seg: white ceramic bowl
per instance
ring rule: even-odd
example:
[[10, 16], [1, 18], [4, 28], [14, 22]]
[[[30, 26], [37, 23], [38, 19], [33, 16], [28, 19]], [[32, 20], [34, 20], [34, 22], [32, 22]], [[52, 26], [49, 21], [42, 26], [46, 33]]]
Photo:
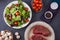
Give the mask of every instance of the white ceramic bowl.
[[[53, 13], [50, 11], [46, 11], [48, 12], [45, 12], [44, 16], [46, 19], [50, 19], [53, 18]], [[52, 16], [48, 18], [46, 15], [48, 13], [52, 14], [50, 15]]]
[[29, 37], [31, 37], [32, 33], [30, 32], [31, 30], [34, 26], [35, 25], [42, 25], [47, 28], [48, 28], [51, 33], [51, 36], [47, 37], [47, 40], [55, 40], [55, 34], [53, 29], [50, 25], [45, 22], [41, 21], [36, 21], [38, 22], [35, 22], [29, 25], [26, 30], [25, 33], [24, 38], [26, 39], [24, 40], [28, 40]]
[[51, 9], [55, 10], [58, 9], [59, 6], [57, 2], [52, 2], [50, 5]]
[[[29, 5], [24, 2], [22, 2], [24, 6], [28, 8], [30, 12], [30, 18], [28, 18], [29, 20], [30, 21], [24, 24], [20, 26], [22, 27], [18, 26], [20, 27], [17, 27], [15, 26], [11, 28], [18, 29], [22, 28], [28, 25], [31, 20], [32, 16], [32, 12], [30, 7], [28, 6]], [[3, 17], [6, 24], [10, 27], [11, 27], [8, 23], [5, 17], [5, 13], [6, 9], [5, 11], [6, 7], [10, 7], [13, 3], [14, 4], [18, 3], [18, 1], [14, 1], [10, 3], [5, 7], [3, 14]]]

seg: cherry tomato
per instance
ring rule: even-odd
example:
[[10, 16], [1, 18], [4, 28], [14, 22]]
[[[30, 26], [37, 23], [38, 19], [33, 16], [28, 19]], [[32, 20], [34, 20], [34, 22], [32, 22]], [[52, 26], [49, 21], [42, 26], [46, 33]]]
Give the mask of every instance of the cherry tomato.
[[37, 8], [39, 5], [40, 4], [36, 4]]
[[19, 4], [14, 4], [17, 6], [19, 6]]
[[42, 4], [42, 1], [37, 2], [40, 4]]
[[17, 17], [19, 14], [18, 10], [15, 14]]
[[34, 10], [36, 7], [36, 6], [32, 6]]
[[36, 7], [33, 7], [34, 10]]
[[42, 4], [39, 4], [40, 7], [42, 7]]
[[35, 3], [33, 3], [32, 6], [35, 6]]
[[33, 2], [32, 6], [35, 11], [38, 11], [40, 9], [41, 11], [42, 5], [42, 0], [33, 0]]
[[15, 20], [14, 25], [18, 25], [18, 21], [16, 21]]
[[25, 22], [28, 22], [29, 21], [27, 17], [25, 20]]
[[40, 1], [36, 0], [35, 3], [38, 3]]
[[39, 9], [37, 8], [35, 9], [36, 13]]
[[11, 21], [12, 19], [12, 17], [7, 18]]
[[33, 0], [35, 2], [38, 0]]
[[38, 7], [39, 10], [41, 7]]
[[24, 10], [28, 11], [28, 8], [24, 8]]

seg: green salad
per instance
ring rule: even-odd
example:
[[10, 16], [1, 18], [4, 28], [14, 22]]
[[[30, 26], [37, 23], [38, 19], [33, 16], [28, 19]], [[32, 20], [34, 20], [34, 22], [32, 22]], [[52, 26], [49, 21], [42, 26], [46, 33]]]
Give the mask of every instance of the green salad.
[[20, 26], [30, 21], [29, 20], [28, 18], [30, 17], [30, 12], [26, 6], [25, 8], [21, 0], [18, 0], [18, 3], [17, 4], [13, 4], [9, 7], [6, 7], [5, 11], [6, 9], [5, 13], [5, 17], [9, 25], [14, 26]]

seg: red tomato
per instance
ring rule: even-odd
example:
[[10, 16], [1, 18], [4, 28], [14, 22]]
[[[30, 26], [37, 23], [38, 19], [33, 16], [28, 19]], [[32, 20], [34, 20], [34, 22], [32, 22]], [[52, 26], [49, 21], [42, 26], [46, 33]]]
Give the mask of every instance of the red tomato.
[[40, 4], [43, 2], [41, 1], [37, 2]]
[[24, 8], [24, 10], [28, 11], [28, 8]]
[[34, 5], [33, 9], [37, 8], [35, 7]]
[[25, 20], [25, 22], [28, 22], [29, 21], [27, 17]]
[[35, 3], [33, 3], [32, 6], [35, 6]]
[[17, 6], [19, 6], [19, 4], [14, 4]]
[[39, 5], [40, 4], [36, 4], [37, 8]]
[[40, 7], [42, 7], [42, 4], [39, 4]]
[[39, 9], [37, 8], [35, 9], [36, 13]]
[[12, 20], [12, 17], [7, 18], [10, 20]]
[[33, 2], [32, 6], [35, 11], [37, 11], [42, 8], [42, 0], [33, 0]]
[[41, 7], [38, 7], [39, 10]]
[[18, 25], [18, 21], [16, 21], [15, 20], [14, 25]]
[[38, 0], [33, 0], [35, 2]]
[[18, 10], [15, 14], [17, 17], [19, 14]]
[[40, 1], [36, 0], [35, 3], [38, 3]]

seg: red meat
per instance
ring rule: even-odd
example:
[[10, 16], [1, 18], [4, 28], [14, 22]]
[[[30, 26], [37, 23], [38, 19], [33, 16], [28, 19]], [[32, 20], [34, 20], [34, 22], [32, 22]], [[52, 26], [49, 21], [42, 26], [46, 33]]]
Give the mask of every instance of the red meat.
[[32, 40], [47, 40], [41, 36], [42, 35], [36, 34], [34, 35], [29, 39]]
[[33, 29], [33, 33], [36, 34], [40, 34], [44, 36], [49, 36], [51, 34], [49, 30], [45, 27], [40, 25], [35, 25]]

